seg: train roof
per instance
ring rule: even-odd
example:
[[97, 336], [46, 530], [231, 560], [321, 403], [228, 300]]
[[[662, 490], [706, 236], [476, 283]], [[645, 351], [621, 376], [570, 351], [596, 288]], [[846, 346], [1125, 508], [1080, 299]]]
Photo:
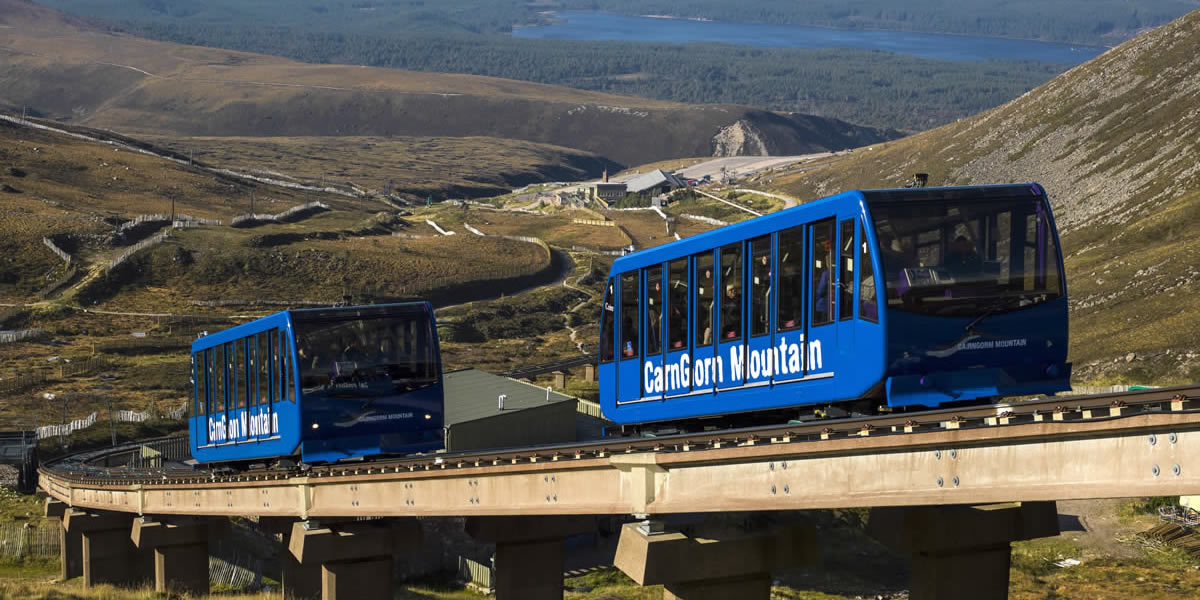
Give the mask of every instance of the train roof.
[[374, 313], [410, 314], [418, 312], [432, 314], [432, 306], [427, 300], [374, 305], [363, 305], [339, 307], [325, 307], [284, 310], [198, 338], [192, 342], [191, 353], [208, 348], [262, 331], [266, 329], [276, 328], [292, 322], [294, 316], [314, 318], [318, 319], [332, 317], [342, 313], [357, 312], [361, 314]]
[[818, 212], [830, 205], [849, 202], [858, 205], [856, 212], [871, 204], [885, 202], [913, 202], [937, 200], [951, 200], [968, 201], [1000, 196], [1040, 195], [1044, 193], [1040, 185], [1033, 183], [968, 186], [851, 190], [750, 219], [617, 258], [613, 263], [612, 272], [624, 272], [710, 249], [738, 240], [761, 236], [786, 226], [782, 223], [804, 222], [803, 213]]

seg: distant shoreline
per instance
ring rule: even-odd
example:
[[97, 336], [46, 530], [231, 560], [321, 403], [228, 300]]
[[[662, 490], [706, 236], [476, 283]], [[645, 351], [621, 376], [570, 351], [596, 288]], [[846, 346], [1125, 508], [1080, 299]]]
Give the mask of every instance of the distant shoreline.
[[[830, 25], [793, 23], [786, 26], [843, 32], [873, 32], [897, 34], [909, 34], [981, 39], [989, 39], [1028, 42], [1068, 47], [1073, 51], [1101, 50], [1101, 52], [1109, 50], [1131, 38], [1122, 40], [1115, 44], [1103, 44], [1097, 45], [1030, 38], [950, 32], [941, 32], [874, 27], [838, 27]], [[514, 24], [511, 30], [530, 29], [551, 25], [561, 25], [569, 23], [569, 18], [562, 15], [565, 12], [589, 13], [634, 18], [645, 18], [745, 26], [770, 25], [769, 23], [720, 21], [705, 17], [684, 17], [673, 15], [651, 14], [631, 15], [595, 10], [584, 10], [575, 9], [566, 11], [554, 10], [540, 11], [539, 15], [545, 17], [544, 22], [533, 24]]]
[[684, 20], [702, 22], [714, 22], [714, 20], [710, 18], [700, 17], [685, 17], [670, 15], [642, 14], [644, 15], [637, 15], [644, 18], [666, 19], [673, 20]]

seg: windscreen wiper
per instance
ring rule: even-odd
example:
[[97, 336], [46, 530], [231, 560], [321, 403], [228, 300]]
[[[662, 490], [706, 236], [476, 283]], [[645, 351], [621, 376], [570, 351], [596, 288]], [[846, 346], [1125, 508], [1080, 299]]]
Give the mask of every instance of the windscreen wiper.
[[964, 330], [973, 334], [973, 329], [984, 320], [1006, 307], [1009, 302], [1010, 298], [1002, 298], [995, 301], [991, 302], [983, 312], [964, 327]]

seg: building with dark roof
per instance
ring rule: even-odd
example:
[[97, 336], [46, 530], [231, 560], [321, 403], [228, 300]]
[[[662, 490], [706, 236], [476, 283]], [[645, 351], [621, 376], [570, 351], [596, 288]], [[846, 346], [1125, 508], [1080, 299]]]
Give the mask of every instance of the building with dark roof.
[[[446, 448], [450, 452], [494, 448], [511, 448], [576, 441], [577, 403], [575, 398], [525, 382], [473, 369], [465, 369], [444, 373]], [[500, 396], [504, 397], [502, 409], [500, 403]]]
[[644, 194], [651, 197], [667, 193], [681, 187], [686, 187], [686, 183], [673, 173], [665, 172], [660, 169], [655, 169], [626, 180], [626, 189], [629, 194]]

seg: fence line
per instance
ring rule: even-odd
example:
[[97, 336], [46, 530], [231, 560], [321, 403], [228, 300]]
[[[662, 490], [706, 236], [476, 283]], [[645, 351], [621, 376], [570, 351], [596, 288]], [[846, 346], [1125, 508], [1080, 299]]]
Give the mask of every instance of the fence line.
[[144, 223], [167, 223], [173, 221], [169, 215], [159, 214], [145, 214], [134, 217], [133, 219], [122, 224], [117, 229], [117, 233], [123, 233], [135, 227]]
[[729, 224], [727, 222], [713, 218], [703, 216], [688, 214], [680, 214], [681, 217], [698, 221], [718, 226], [725, 226]]
[[1122, 385], [1114, 385], [1110, 386], [1072, 386], [1072, 390], [1068, 392], [1060, 392], [1059, 395], [1088, 395], [1127, 392], [1133, 389], [1142, 389], [1153, 386]]
[[597, 226], [614, 227], [616, 222], [603, 220], [583, 219], [576, 218], [571, 221], [576, 224], [592, 225]]
[[581, 399], [577, 399], [577, 405], [576, 409], [578, 413], [600, 419], [604, 419], [601, 409], [601, 407], [598, 403]]
[[173, 228], [189, 228], [203, 226], [219, 226], [223, 224], [223, 220], [192, 217], [185, 215], [177, 215], [177, 218], [172, 223]]
[[109, 263], [106, 268], [106, 273], [111, 271], [117, 266], [139, 251], [156, 245], [162, 243], [168, 237], [168, 233], [164, 232], [155, 236], [142, 241], [130, 247]]
[[[0, 394], [6, 394], [26, 389], [46, 382], [56, 378], [53, 371], [43, 371], [0, 381]], [[94, 369], [99, 368], [108, 364], [104, 357], [97, 356], [77, 362], [61, 364], [57, 378], [63, 378], [88, 372]]]
[[108, 360], [102, 356], [95, 356], [72, 363], [65, 363], [60, 365], [59, 376], [63, 378], [76, 375], [88, 373], [95, 369], [102, 368], [108, 366]]
[[[36, 430], [36, 435], [38, 440], [70, 435], [77, 431], [89, 428], [97, 423], [100, 418], [98, 412], [92, 412], [87, 418], [77, 419], [65, 424], [40, 426]], [[143, 412], [127, 410], [118, 410], [113, 413], [112, 420], [119, 423], [141, 423], [147, 421], [151, 415], [147, 412]], [[170, 410], [169, 414], [177, 414], [181, 415], [175, 420], [181, 419], [186, 406]]]
[[78, 272], [78, 265], [71, 265], [63, 277], [51, 282], [41, 289], [36, 292], [37, 297], [44, 299], [60, 289], [74, 278]]
[[592, 216], [596, 220], [608, 220], [604, 215], [592, 209], [585, 206], [581, 206], [576, 209], [580, 211]]
[[47, 237], [43, 237], [42, 240], [44, 245], [46, 246], [68, 265], [70, 265], [72, 261], [71, 255], [60, 248], [53, 241]]
[[228, 299], [226, 300], [192, 300], [188, 302], [194, 306], [213, 307], [238, 306], [297, 306], [301, 305], [308, 306], [329, 306], [337, 302], [331, 301], [297, 300], [293, 301], [283, 300], [268, 300], [256, 299], [252, 300], [234, 299]]
[[624, 250], [607, 250], [595, 249], [583, 246], [574, 245], [570, 248], [572, 252], [582, 252], [600, 255], [615, 256], [622, 256], [627, 252]]
[[35, 329], [0, 331], [0, 344], [7, 343], [13, 343], [29, 339], [34, 339], [45, 336], [47, 332], [43, 329]]
[[88, 428], [95, 424], [97, 417], [97, 412], [92, 412], [89, 416], [83, 419], [77, 419], [66, 424], [41, 426], [36, 429], [36, 435], [39, 440], [68, 435], [76, 431]]
[[472, 226], [468, 224], [464, 223], [464, 227], [469, 231], [474, 234], [482, 237], [487, 236], [483, 232]]
[[28, 523], [0, 523], [0, 556], [18, 559], [29, 557], [42, 558], [53, 558], [58, 556], [60, 551], [60, 538], [57, 526], [38, 526]]
[[552, 251], [547, 243], [539, 238], [527, 236], [516, 236], [504, 235], [499, 238], [535, 244], [541, 247], [545, 252], [548, 260], [552, 255]]
[[[0, 523], [0, 556], [16, 559], [32, 558], [50, 559], [59, 557], [61, 549], [60, 525], [50, 523], [39, 525], [27, 523]], [[210, 585], [239, 589], [261, 586], [262, 560], [255, 557], [244, 557], [235, 551], [226, 558], [210, 555], [208, 560]]]
[[463, 556], [458, 556], [458, 574], [459, 578], [477, 586], [489, 593], [494, 589], [494, 577], [495, 575], [493, 566], [489, 564], [484, 564]]
[[310, 211], [319, 211], [330, 210], [329, 206], [319, 201], [313, 201], [302, 205], [296, 206], [276, 214], [263, 214], [251, 213], [234, 217], [231, 221], [231, 226], [237, 227], [242, 224], [265, 221], [270, 222], [285, 222], [289, 219], [303, 213]]

